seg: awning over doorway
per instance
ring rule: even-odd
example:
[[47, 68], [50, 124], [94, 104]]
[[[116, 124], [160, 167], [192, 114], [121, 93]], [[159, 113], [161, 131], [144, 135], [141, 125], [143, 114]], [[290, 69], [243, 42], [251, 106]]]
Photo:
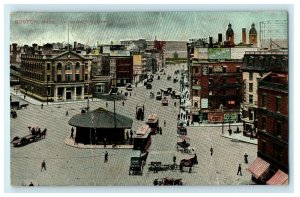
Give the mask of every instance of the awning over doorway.
[[249, 166], [248, 171], [250, 171], [250, 174], [251, 172], [253, 176], [257, 179], [261, 178], [269, 169], [270, 165], [269, 163], [258, 157], [257, 157], [253, 163]]
[[279, 170], [267, 181], [267, 185], [283, 185], [288, 184], [288, 175], [280, 170]]

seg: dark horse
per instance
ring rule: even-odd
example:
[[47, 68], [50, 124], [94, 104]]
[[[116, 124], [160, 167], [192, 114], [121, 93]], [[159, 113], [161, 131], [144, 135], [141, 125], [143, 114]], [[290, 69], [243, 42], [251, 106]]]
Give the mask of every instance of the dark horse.
[[194, 164], [196, 165], [198, 164], [197, 155], [195, 154], [196, 155], [192, 158], [188, 159], [184, 159], [180, 161], [180, 165], [179, 168], [180, 166], [180, 171], [183, 172], [183, 167], [189, 167], [189, 173], [191, 173], [192, 168]]
[[47, 130], [46, 127], [41, 133], [41, 139], [45, 139], [46, 134]]

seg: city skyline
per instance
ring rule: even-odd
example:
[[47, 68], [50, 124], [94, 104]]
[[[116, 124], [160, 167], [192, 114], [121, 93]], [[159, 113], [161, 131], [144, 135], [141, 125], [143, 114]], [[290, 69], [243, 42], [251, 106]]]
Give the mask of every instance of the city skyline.
[[[107, 44], [112, 41], [116, 43], [121, 40], [130, 40], [142, 38], [148, 40], [154, 40], [155, 36], [159, 40], [170, 40], [187, 41], [192, 38], [207, 38], [211, 36], [216, 40], [219, 32], [223, 34], [223, 40], [225, 40], [225, 33], [230, 22], [235, 35], [235, 43], [240, 43], [242, 35], [242, 28], [246, 28], [247, 36], [253, 22], [259, 34], [259, 22], [266, 21], [287, 20], [287, 12], [283, 11], [276, 11], [222, 12], [200, 12], [95, 12], [91, 13], [85, 12], [56, 12], [12, 12], [10, 20], [10, 43], [27, 44], [36, 43], [40, 45], [48, 43], [64, 42], [68, 43], [68, 23], [70, 32], [69, 37], [69, 42], [73, 43], [74, 41], [93, 46], [98, 40], [100, 44]], [[287, 29], [275, 32], [278, 39], [287, 39]]]

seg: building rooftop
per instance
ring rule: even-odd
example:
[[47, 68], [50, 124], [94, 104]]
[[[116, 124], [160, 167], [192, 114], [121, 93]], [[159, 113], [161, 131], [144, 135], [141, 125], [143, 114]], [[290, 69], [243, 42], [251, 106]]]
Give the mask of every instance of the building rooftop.
[[131, 118], [118, 114], [113, 115], [115, 114], [112, 112], [108, 111], [103, 108], [98, 108], [98, 109], [84, 113], [75, 115], [68, 121], [69, 125], [77, 127], [92, 128], [131, 128], [133, 121]]

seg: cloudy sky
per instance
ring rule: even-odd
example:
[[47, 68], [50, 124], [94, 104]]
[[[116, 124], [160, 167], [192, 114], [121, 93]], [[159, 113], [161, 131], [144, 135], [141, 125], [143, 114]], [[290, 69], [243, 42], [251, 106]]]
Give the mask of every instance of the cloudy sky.
[[[62, 12], [12, 12], [10, 15], [10, 39], [11, 43], [15, 42], [19, 44], [30, 44], [34, 43], [41, 44], [56, 42], [68, 42], [68, 23], [70, 31], [70, 43], [76, 41], [85, 44], [94, 45], [98, 40], [101, 43], [109, 43], [111, 40], [115, 42], [121, 40], [143, 38], [149, 40], [153, 40], [155, 36], [159, 39], [164, 40], [181, 40], [186, 41], [191, 38], [199, 38], [213, 36], [216, 40], [218, 33], [222, 33], [224, 40], [226, 31], [229, 21], [235, 33], [235, 43], [241, 42], [241, 36], [242, 28], [246, 28], [248, 33], [254, 21], [257, 30], [259, 33], [259, 22], [264, 21], [287, 20], [287, 12], [281, 11], [262, 11], [240, 12], [202, 12], [91, 12], [64, 13]], [[276, 30], [273, 36], [286, 37], [286, 29], [282, 30]]]

